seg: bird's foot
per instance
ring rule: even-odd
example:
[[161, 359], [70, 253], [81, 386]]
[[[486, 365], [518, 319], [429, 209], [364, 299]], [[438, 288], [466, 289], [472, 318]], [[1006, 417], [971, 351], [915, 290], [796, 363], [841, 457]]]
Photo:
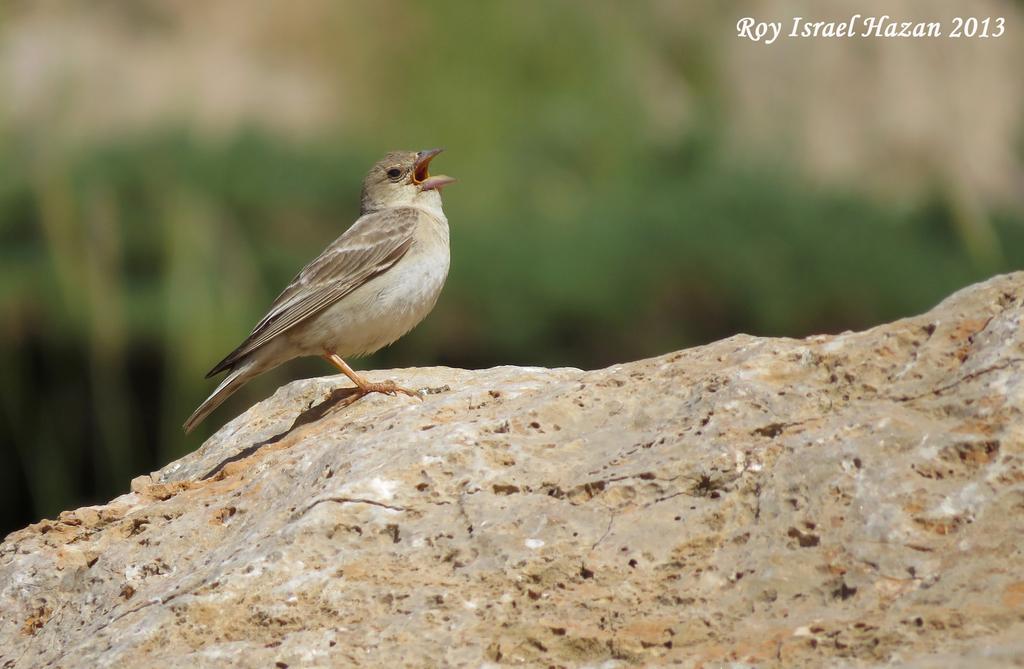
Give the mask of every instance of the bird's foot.
[[357, 387], [361, 395], [373, 393], [381, 393], [389, 395], [394, 395], [401, 393], [419, 399], [423, 399], [420, 392], [399, 386], [394, 381], [388, 380], [383, 382], [371, 383], [365, 383]]

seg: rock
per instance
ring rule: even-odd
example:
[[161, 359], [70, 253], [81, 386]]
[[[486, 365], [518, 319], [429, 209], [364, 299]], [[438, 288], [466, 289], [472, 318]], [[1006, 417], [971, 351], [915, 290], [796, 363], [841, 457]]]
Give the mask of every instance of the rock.
[[596, 371], [506, 367], [477, 371], [437, 368], [370, 373], [433, 391], [422, 400], [374, 395], [351, 404], [338, 377], [296, 381], [228, 424], [195, 452], [132, 484], [131, 491], [105, 505], [78, 509], [11, 534], [0, 548], [0, 667], [479, 666], [489, 663], [534, 665], [851, 666], [904, 663], [920, 667], [999, 667], [1024, 659], [1024, 334], [1024, 272], [965, 288], [926, 314], [861, 332], [796, 340], [737, 336], [710, 345]]

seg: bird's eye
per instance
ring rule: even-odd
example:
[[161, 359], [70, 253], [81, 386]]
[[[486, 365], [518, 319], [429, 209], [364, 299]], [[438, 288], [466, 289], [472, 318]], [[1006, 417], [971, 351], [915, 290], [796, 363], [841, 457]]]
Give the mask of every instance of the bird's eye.
[[387, 177], [393, 180], [397, 180], [400, 177], [402, 173], [400, 169], [396, 167], [394, 167], [387, 170]]

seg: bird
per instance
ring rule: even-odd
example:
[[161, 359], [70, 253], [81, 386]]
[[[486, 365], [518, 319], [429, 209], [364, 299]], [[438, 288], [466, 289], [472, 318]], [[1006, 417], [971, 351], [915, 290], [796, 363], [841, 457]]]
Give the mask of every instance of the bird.
[[186, 435], [231, 395], [254, 377], [297, 357], [321, 356], [354, 382], [358, 397], [371, 393], [420, 395], [391, 381], [371, 382], [353, 370], [343, 359], [371, 354], [402, 337], [426, 317], [438, 300], [450, 267], [449, 226], [442, 208], [441, 189], [456, 180], [449, 175], [429, 175], [429, 164], [443, 149], [391, 152], [375, 164], [362, 182], [359, 218], [317, 257], [303, 268], [278, 296], [245, 340], [209, 371], [206, 379], [227, 371], [223, 380], [182, 425]]

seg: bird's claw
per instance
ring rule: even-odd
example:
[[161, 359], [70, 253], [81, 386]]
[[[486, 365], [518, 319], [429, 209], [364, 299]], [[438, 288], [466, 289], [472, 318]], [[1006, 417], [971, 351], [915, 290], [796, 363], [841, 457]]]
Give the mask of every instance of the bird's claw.
[[422, 396], [421, 392], [408, 389], [397, 385], [394, 381], [390, 380], [376, 383], [369, 383], [359, 388], [360, 392], [364, 395], [376, 392], [394, 396], [400, 393], [422, 400]]

